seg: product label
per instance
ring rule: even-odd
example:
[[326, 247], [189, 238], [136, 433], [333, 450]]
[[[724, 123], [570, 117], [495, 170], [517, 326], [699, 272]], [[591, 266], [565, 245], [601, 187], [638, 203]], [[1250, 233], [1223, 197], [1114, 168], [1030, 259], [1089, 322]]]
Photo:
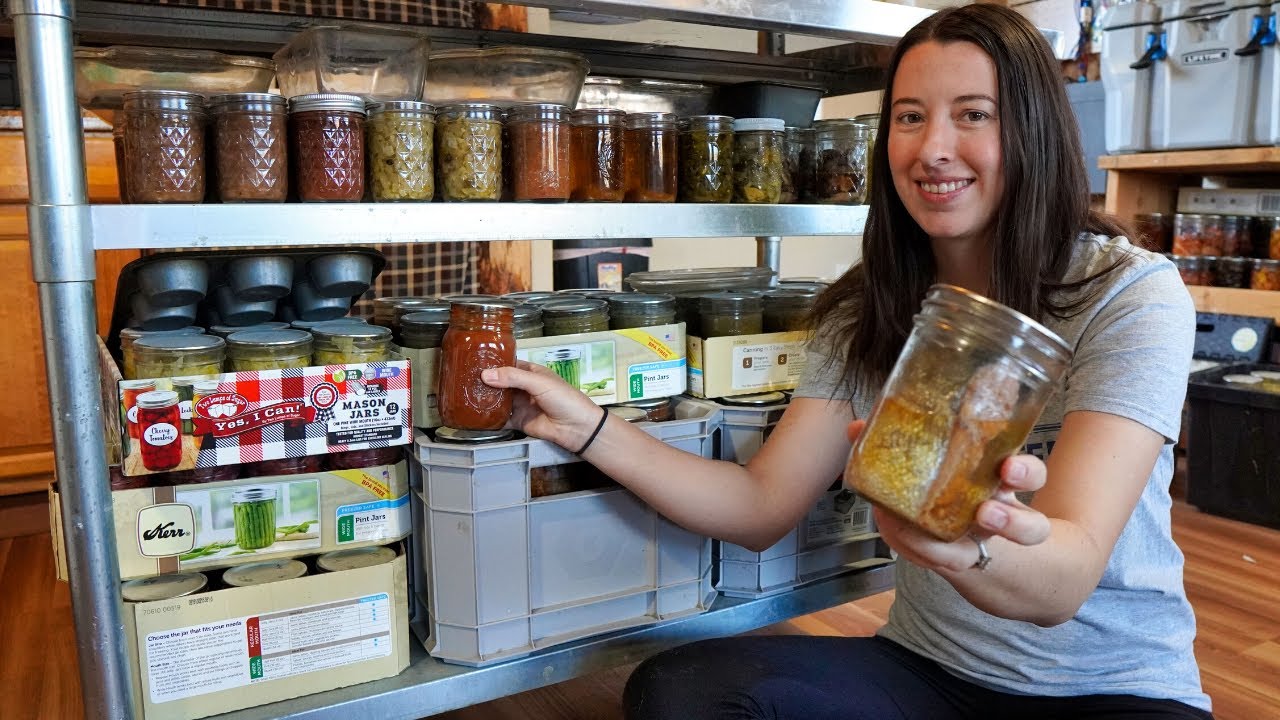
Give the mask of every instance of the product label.
[[683, 393], [688, 379], [685, 359], [681, 358], [677, 360], [629, 365], [628, 372], [629, 379], [628, 388], [628, 397], [632, 400], [659, 397], [667, 397]]
[[145, 557], [165, 557], [189, 552], [195, 547], [196, 537], [195, 519], [192, 507], [188, 504], [170, 503], [149, 506], [139, 510], [137, 518], [137, 537], [139, 552]]
[[601, 262], [596, 265], [597, 277], [596, 279], [598, 288], [609, 290], [621, 291], [623, 277], [622, 264], [615, 262]]
[[803, 371], [805, 354], [795, 343], [781, 342], [736, 346], [732, 348], [731, 355], [732, 363], [731, 384], [732, 390], [745, 390], [764, 389], [786, 383], [795, 383]]
[[[298, 555], [322, 546], [323, 522], [327, 514], [322, 512], [321, 482], [313, 476], [299, 475], [301, 479], [282, 482], [258, 482], [251, 486], [261, 491], [263, 499], [255, 502], [236, 502], [236, 492], [250, 486], [243, 485], [208, 488], [197, 484], [180, 486], [173, 498], [195, 518], [188, 527], [194, 540], [192, 546], [166, 555], [177, 555], [180, 567], [187, 569], [210, 565], [221, 566], [254, 561], [255, 557], [284, 554]], [[159, 527], [158, 521], [142, 524], [140, 515], [139, 532], [144, 533]], [[156, 545], [149, 549], [144, 546], [143, 555], [155, 556], [162, 547]], [[168, 530], [186, 528], [180, 522]]]
[[860, 498], [851, 490], [842, 488], [835, 491], [829, 491], [822, 496], [808, 514], [806, 521], [806, 545], [812, 545], [838, 541], [871, 532], [872, 528], [871, 504]]
[[688, 337], [686, 342], [687, 348], [688, 374], [688, 390], [692, 393], [699, 396], [705, 395], [702, 357], [703, 351], [703, 345], [700, 339], [693, 337]]
[[159, 423], [148, 426], [144, 432], [144, 441], [148, 444], [154, 446], [166, 446], [176, 441], [179, 437], [178, 430], [174, 425], [166, 423]]
[[618, 396], [626, 392], [618, 389], [615, 342], [610, 340], [545, 347], [518, 349], [516, 358], [548, 367], [569, 384], [579, 389], [598, 404], [610, 404], [618, 402]]
[[337, 507], [336, 511], [337, 523], [337, 541], [338, 545], [360, 542], [377, 541], [404, 536], [411, 527], [410, 508], [408, 504], [408, 494], [393, 500], [385, 500]]
[[394, 611], [389, 595], [383, 593], [256, 616], [249, 616], [147, 634], [143, 644], [143, 661], [151, 703], [158, 704], [365, 661], [392, 654], [392, 626]]

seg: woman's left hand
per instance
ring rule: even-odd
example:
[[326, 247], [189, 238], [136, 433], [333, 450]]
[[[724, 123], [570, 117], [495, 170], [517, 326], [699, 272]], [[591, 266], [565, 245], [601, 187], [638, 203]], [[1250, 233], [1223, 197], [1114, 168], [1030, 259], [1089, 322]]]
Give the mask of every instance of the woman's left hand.
[[[944, 542], [911, 525], [895, 515], [878, 507], [874, 510], [878, 531], [891, 548], [914, 564], [933, 570], [958, 572], [971, 568], [979, 558], [974, 538], [985, 540], [992, 537], [1001, 537], [1021, 545], [1036, 545], [1048, 539], [1051, 527], [1048, 517], [1017, 500], [1015, 493], [1039, 490], [1044, 485], [1047, 475], [1045, 464], [1037, 457], [1030, 455], [1018, 455], [1007, 458], [1001, 466], [1001, 484], [995, 496], [979, 506], [969, 537], [950, 542]], [[855, 440], [865, 426], [864, 422], [856, 421], [849, 426], [850, 441]]]

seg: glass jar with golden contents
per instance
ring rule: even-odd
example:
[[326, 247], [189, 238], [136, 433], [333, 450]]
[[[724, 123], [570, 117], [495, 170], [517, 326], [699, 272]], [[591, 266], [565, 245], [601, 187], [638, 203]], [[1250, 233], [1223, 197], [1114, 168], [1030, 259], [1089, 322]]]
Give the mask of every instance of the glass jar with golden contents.
[[338, 365], [391, 361], [390, 349], [392, 334], [390, 329], [374, 325], [340, 321], [332, 321], [327, 323], [321, 323], [311, 328], [313, 340], [312, 351], [312, 360], [315, 365]]
[[246, 371], [279, 370], [289, 368], [303, 368], [311, 365], [312, 345], [312, 335], [306, 331], [294, 329], [267, 329], [263, 330], [249, 330], [231, 334], [226, 338], [228, 365], [230, 371]]
[[733, 150], [734, 146], [733, 117], [717, 115], [702, 115], [688, 117], [680, 131], [678, 156], [679, 170], [679, 198], [682, 202], [705, 203], [729, 203], [733, 196]]
[[734, 191], [733, 200], [738, 203], [775, 204], [780, 202], [785, 169], [783, 159], [784, 139], [784, 124], [782, 120], [769, 118], [741, 118], [734, 121]]
[[626, 178], [626, 202], [674, 202], [677, 195], [678, 164], [677, 159], [678, 134], [676, 127], [676, 115], [669, 113], [630, 113], [625, 120], [626, 128], [624, 138], [624, 162]]
[[510, 110], [506, 126], [511, 157], [508, 166], [511, 176], [507, 181], [512, 190], [512, 199], [519, 202], [537, 201], [544, 202], [566, 201], [570, 199], [572, 188], [570, 153], [571, 143], [570, 108], [556, 104], [531, 104], [514, 107]]
[[572, 112], [571, 156], [573, 185], [572, 200], [579, 202], [620, 202], [625, 198], [626, 184], [624, 169], [624, 111], [608, 109], [582, 109]]
[[369, 104], [367, 149], [370, 195], [375, 202], [414, 201], [430, 201], [435, 193], [434, 141], [435, 109], [431, 104], [415, 101], [387, 101]]
[[134, 377], [124, 379], [140, 379], [211, 375], [223, 372], [225, 353], [225, 342], [221, 337], [203, 335], [159, 335], [142, 337], [133, 342], [132, 351], [134, 358]]

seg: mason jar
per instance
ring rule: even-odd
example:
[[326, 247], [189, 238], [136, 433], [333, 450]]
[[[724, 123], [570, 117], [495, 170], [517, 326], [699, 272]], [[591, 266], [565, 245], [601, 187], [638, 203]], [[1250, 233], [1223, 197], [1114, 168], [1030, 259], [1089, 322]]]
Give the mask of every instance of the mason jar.
[[123, 379], [165, 378], [221, 374], [225, 358], [225, 343], [223, 339], [215, 336], [200, 334], [196, 335], [154, 335], [139, 338], [133, 342], [132, 349], [135, 376]]
[[700, 318], [699, 322], [703, 338], [727, 336], [756, 335], [763, 332], [763, 302], [761, 296], [757, 294], [744, 292], [725, 291], [705, 294], [700, 297]]
[[633, 293], [618, 293], [608, 297], [609, 313], [609, 325], [611, 329], [620, 329], [667, 325], [675, 322], [676, 304], [674, 296], [663, 294]]
[[434, 152], [435, 108], [424, 102], [400, 100], [373, 103], [367, 106], [367, 162], [371, 199], [376, 202], [416, 201], [423, 202], [432, 200], [435, 193], [435, 173]]
[[832, 119], [815, 122], [815, 200], [820, 203], [831, 204], [863, 204], [866, 200], [866, 183], [871, 132], [869, 128], [851, 119]]
[[502, 137], [503, 133], [502, 110], [495, 105], [483, 103], [461, 103], [443, 107], [438, 114], [436, 124], [436, 142], [437, 182], [441, 198], [446, 201], [498, 201], [501, 197], [503, 178]]
[[813, 128], [786, 127], [785, 132], [783, 161], [784, 165], [783, 185], [780, 199], [781, 203], [808, 202], [813, 196], [813, 169], [814, 137]]
[[446, 307], [409, 313], [399, 317], [399, 345], [406, 348], [425, 349], [440, 347], [443, 337], [449, 326], [450, 308]]
[[312, 351], [312, 360], [315, 365], [339, 365], [391, 361], [390, 348], [393, 333], [387, 328], [367, 324], [333, 321], [315, 326], [310, 330], [313, 338]]
[[739, 118], [734, 121], [734, 140], [733, 167], [734, 187], [733, 200], [737, 203], [764, 204], [777, 204], [781, 198], [784, 171], [783, 150], [785, 133], [783, 120], [769, 118]]
[[290, 126], [292, 163], [295, 169], [295, 192], [301, 202], [359, 202], [364, 198], [366, 165], [365, 124], [366, 115], [364, 100], [358, 96], [332, 93], [318, 93], [293, 97], [290, 102]]
[[570, 153], [571, 143], [570, 108], [557, 104], [530, 104], [515, 107], [510, 110], [506, 126], [510, 156], [508, 166], [511, 177], [507, 178], [514, 202], [561, 202], [569, 200], [572, 192]]
[[677, 194], [677, 141], [676, 116], [670, 113], [656, 112], [627, 114], [624, 144], [626, 183], [626, 202], [675, 202]]
[[125, 184], [130, 203], [203, 203], [206, 192], [206, 107], [203, 96], [195, 93], [165, 90], [138, 90], [124, 93], [120, 122], [124, 123], [123, 139]]
[[608, 303], [604, 300], [581, 298], [575, 298], [550, 302], [541, 306], [544, 336], [553, 336], [604, 331], [609, 330], [609, 320]]
[[571, 156], [573, 185], [572, 199], [577, 202], [620, 202], [625, 198], [626, 184], [624, 173], [624, 111], [609, 109], [580, 109], [572, 112]]
[[734, 118], [715, 114], [686, 117], [679, 136], [679, 198], [682, 202], [705, 203], [729, 203], [733, 198]]
[[209, 99], [209, 109], [213, 119], [214, 150], [218, 195], [221, 202], [285, 202], [289, 191], [288, 123], [287, 101], [283, 96], [267, 93], [235, 93], [214, 96]]
[[226, 338], [228, 366], [229, 371], [246, 371], [279, 370], [290, 368], [305, 368], [311, 364], [312, 348], [312, 335], [306, 331], [295, 329], [266, 329], [262, 330], [248, 330], [231, 334]]
[[801, 331], [809, 329], [809, 316], [818, 295], [811, 291], [801, 289], [779, 288], [763, 293], [763, 332]]

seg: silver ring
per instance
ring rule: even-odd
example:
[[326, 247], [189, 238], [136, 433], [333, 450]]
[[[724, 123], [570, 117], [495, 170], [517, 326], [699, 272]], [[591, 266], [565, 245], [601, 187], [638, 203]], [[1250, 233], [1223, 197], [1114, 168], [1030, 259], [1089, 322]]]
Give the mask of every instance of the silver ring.
[[987, 549], [983, 540], [971, 535], [970, 537], [975, 541], [979, 555], [977, 560], [970, 568], [984, 571], [990, 563], [992, 558]]

